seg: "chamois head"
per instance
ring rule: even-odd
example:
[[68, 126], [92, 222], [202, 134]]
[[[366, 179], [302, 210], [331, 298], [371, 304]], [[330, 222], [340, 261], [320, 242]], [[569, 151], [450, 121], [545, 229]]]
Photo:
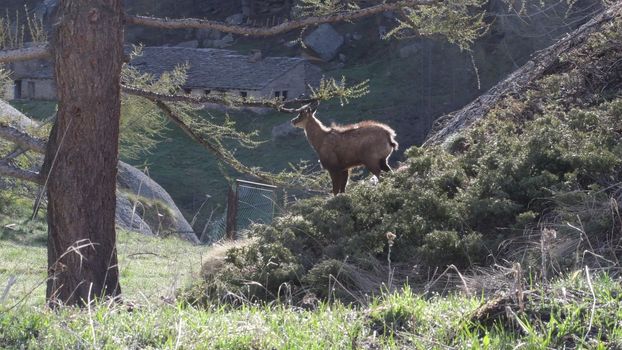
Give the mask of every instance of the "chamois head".
[[299, 128], [304, 128], [306, 124], [314, 115], [317, 109], [317, 104], [308, 104], [296, 110], [299, 114], [291, 120], [292, 125]]

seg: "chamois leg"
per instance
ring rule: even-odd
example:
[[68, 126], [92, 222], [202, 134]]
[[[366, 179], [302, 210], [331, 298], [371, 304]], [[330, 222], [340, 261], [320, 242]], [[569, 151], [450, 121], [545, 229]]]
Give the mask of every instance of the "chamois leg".
[[379, 164], [372, 164], [370, 165], [366, 165], [366, 167], [378, 180], [380, 179], [381, 167]]
[[387, 172], [392, 172], [392, 170], [390, 166], [388, 164], [388, 158], [384, 158], [386, 159], [381, 159], [379, 163], [380, 169]]
[[339, 189], [340, 193], [345, 193], [346, 186], [348, 182], [349, 176], [349, 170], [345, 170], [341, 172], [340, 177], [340, 187]]
[[329, 174], [331, 178], [333, 188], [332, 190], [334, 195], [337, 195], [339, 192], [341, 184], [341, 178], [342, 176], [340, 171], [329, 171]]

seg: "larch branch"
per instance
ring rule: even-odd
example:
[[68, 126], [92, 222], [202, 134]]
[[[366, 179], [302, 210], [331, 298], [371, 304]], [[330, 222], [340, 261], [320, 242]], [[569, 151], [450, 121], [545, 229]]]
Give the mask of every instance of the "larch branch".
[[[207, 149], [221, 161], [232, 166], [236, 170], [245, 173], [253, 173], [250, 168], [248, 168], [240, 164], [232, 164], [228, 158], [219, 148], [197, 133], [177, 115], [169, 105], [162, 101], [150, 98], [166, 115], [168, 119], [178, 126], [179, 128], [193, 140]], [[262, 180], [267, 180], [266, 178], [262, 178]]]
[[164, 29], [186, 29], [190, 28], [199, 29], [210, 29], [222, 32], [257, 37], [264, 37], [278, 35], [292, 30], [326, 23], [330, 23], [346, 21], [351, 21], [385, 12], [398, 10], [407, 7], [412, 7], [430, 5], [439, 1], [437, 0], [404, 0], [391, 3], [384, 3], [352, 11], [336, 13], [332, 15], [307, 17], [282, 23], [278, 25], [270, 27], [252, 27], [240, 25], [232, 25], [218, 21], [187, 18], [189, 19], [174, 19], [143, 16], [126, 15], [126, 23], [128, 24], [159, 28]]
[[131, 95], [143, 97], [153, 101], [156, 100], [164, 102], [183, 102], [197, 104], [209, 103], [229, 106], [234, 107], [247, 107], [270, 108], [283, 112], [290, 112], [293, 111], [285, 107], [286, 104], [292, 105], [301, 105], [317, 101], [315, 98], [300, 99], [296, 99], [284, 101], [272, 100], [256, 100], [232, 99], [210, 96], [195, 96], [189, 95], [163, 94], [123, 85], [122, 90], [123, 92]]
[[43, 44], [36, 46], [16, 49], [8, 50], [0, 50], [0, 63], [7, 63], [14, 62], [31, 60], [36, 59], [43, 59], [51, 57], [51, 52], [47, 44]]

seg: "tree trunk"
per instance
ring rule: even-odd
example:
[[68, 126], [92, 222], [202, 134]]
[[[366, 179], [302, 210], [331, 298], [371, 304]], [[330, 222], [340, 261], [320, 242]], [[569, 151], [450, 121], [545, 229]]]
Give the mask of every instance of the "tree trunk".
[[46, 296], [50, 305], [54, 306], [60, 304], [81, 305], [90, 300], [101, 297], [117, 297], [120, 293], [119, 276], [117, 264], [115, 223], [116, 183], [120, 110], [120, 73], [122, 64], [123, 46], [122, 0], [61, 0], [58, 11], [58, 22], [52, 47], [59, 100], [57, 117], [47, 147], [43, 174], [47, 173], [48, 213], [48, 279]]

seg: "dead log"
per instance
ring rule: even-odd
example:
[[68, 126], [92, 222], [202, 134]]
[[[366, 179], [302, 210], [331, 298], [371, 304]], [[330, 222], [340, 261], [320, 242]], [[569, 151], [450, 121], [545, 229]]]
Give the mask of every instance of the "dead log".
[[476, 121], [484, 117], [505, 97], [519, 95], [526, 91], [531, 83], [551, 73], [559, 63], [561, 55], [585, 43], [591, 34], [598, 31], [615, 17], [622, 15], [622, 2], [618, 2], [606, 9], [576, 30], [570, 33], [551, 46], [538, 52], [532, 59], [511, 74], [504, 80], [497, 84], [485, 93], [461, 109], [441, 117], [436, 120], [425, 141], [423, 146], [429, 146], [441, 144], [446, 141], [449, 137], [458, 133], [472, 125]]

